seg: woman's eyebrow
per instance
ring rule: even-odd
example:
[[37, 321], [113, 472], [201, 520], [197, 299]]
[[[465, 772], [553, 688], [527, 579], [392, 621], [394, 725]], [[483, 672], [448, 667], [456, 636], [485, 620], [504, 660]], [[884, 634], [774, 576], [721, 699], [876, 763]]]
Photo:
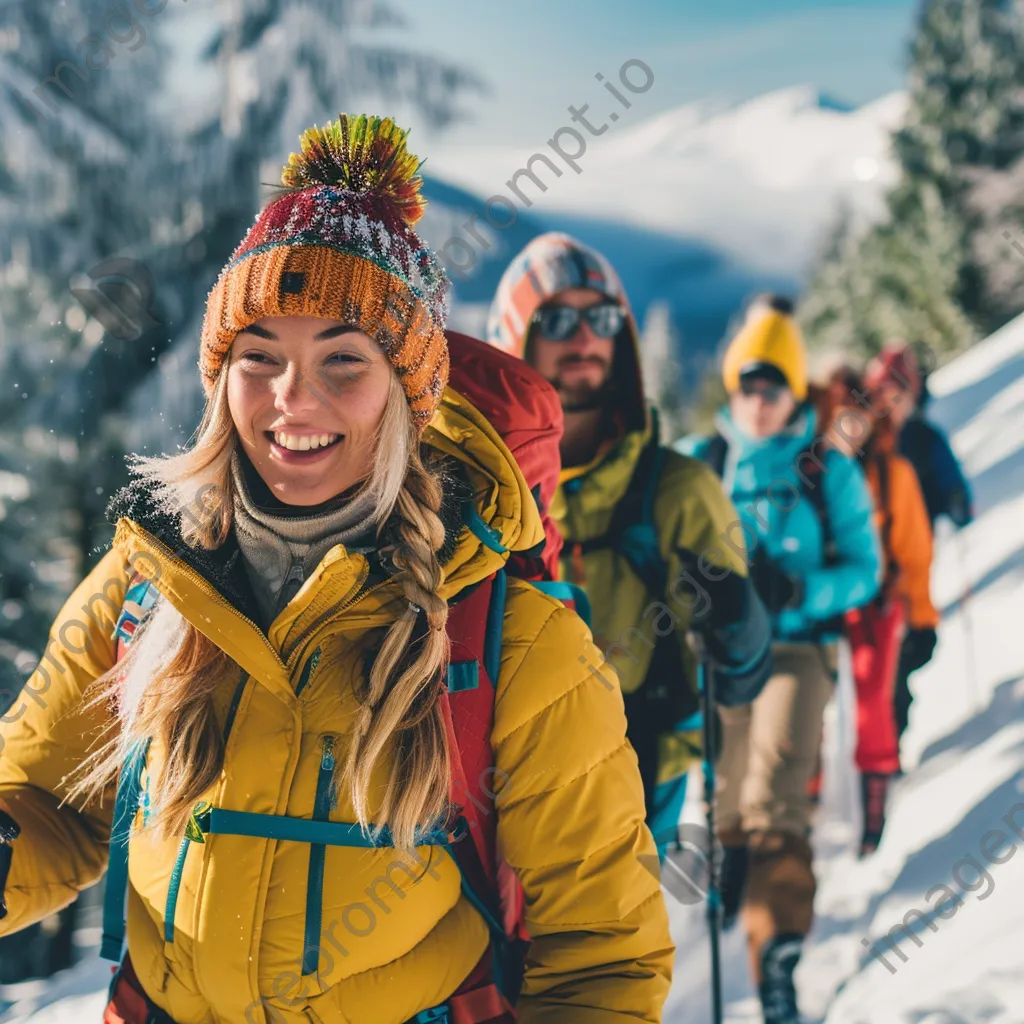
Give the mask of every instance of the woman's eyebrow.
[[243, 328], [239, 333], [250, 333], [267, 340], [278, 340], [276, 336], [271, 332], [263, 328], [256, 324], [252, 324]]
[[313, 340], [317, 341], [328, 340], [345, 334], [359, 331], [358, 327], [351, 325], [338, 325], [327, 329], [315, 335]]

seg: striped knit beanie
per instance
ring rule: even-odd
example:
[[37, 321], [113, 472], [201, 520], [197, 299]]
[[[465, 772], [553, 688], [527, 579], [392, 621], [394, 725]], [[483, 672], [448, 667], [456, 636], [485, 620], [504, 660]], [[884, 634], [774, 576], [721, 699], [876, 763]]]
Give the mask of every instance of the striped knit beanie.
[[389, 119], [341, 114], [337, 120], [302, 133], [300, 154], [292, 154], [280, 180], [287, 191], [265, 206], [221, 273], [208, 298], [201, 339], [200, 367], [207, 394], [211, 393], [227, 353], [239, 331], [266, 316], [304, 315], [340, 320], [358, 327], [378, 344], [395, 369], [420, 432], [436, 411], [448, 377], [449, 361], [444, 333], [449, 282], [438, 259], [411, 229], [422, 216], [427, 201], [420, 195], [419, 159], [406, 151], [407, 132]]
[[529, 359], [527, 349], [532, 319], [538, 309], [564, 290], [588, 287], [621, 304], [627, 313], [626, 325], [617, 344], [612, 376], [621, 394], [627, 429], [643, 429], [647, 416], [641, 369], [639, 332], [622, 282], [613, 266], [603, 254], [566, 233], [548, 232], [533, 238], [514, 259], [503, 274], [489, 312], [486, 329], [487, 342], [520, 358]]

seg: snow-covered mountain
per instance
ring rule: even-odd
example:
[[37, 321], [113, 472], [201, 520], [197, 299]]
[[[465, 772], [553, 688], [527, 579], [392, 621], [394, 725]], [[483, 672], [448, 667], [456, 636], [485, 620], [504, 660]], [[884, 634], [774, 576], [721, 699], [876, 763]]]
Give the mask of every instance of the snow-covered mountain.
[[[895, 787], [886, 834], [878, 853], [861, 863], [852, 855], [858, 831], [853, 769], [849, 684], [841, 685], [827, 722], [825, 791], [815, 836], [819, 882], [815, 927], [797, 977], [804, 1011], [814, 1024], [1011, 1024], [1024, 1022], [1024, 755], [1024, 631], [1019, 622], [1024, 605], [1024, 315], [931, 377], [935, 418], [949, 433], [974, 487], [978, 517], [964, 532], [939, 537], [932, 594], [943, 614], [935, 660], [914, 679], [917, 698], [904, 744], [907, 774]], [[100, 1019], [110, 969], [92, 953], [72, 970], [46, 982], [25, 984], [20, 1001], [0, 1018], [3, 1024], [77, 1024]], [[677, 904], [667, 895], [678, 950], [674, 986], [664, 1014], [665, 1024], [705, 1024], [709, 1019], [707, 942], [702, 908]], [[722, 944], [730, 1024], [759, 1024], [760, 1015], [748, 980], [744, 939], [735, 929]], [[952, 918], [910, 917], [914, 938], [902, 926], [909, 912], [934, 909], [936, 885], [948, 885], [964, 901]], [[988, 863], [980, 851], [995, 849], [1004, 863]], [[885, 937], [893, 929], [902, 954], [893, 953]], [[989, 875], [987, 883], [964, 858], [970, 857]], [[993, 846], [992, 830], [1000, 830], [1008, 842]], [[891, 974], [872, 947], [896, 970]]]
[[[875, 209], [882, 190], [894, 181], [895, 167], [890, 151], [890, 136], [906, 112], [906, 95], [898, 91], [859, 108], [846, 107], [809, 87], [796, 87], [771, 93], [732, 107], [708, 101], [685, 105], [632, 127], [613, 125], [596, 139], [590, 138], [576, 175], [555, 159], [564, 174], [559, 178], [541, 168], [540, 173], [550, 187], [543, 195], [527, 183], [535, 216], [552, 217], [568, 211], [578, 216], [629, 221], [667, 234], [707, 242], [746, 265], [775, 273], [800, 274], [822, 228], [842, 199], [863, 210]], [[533, 152], [551, 152], [539, 133], [535, 149], [452, 148], [429, 160], [425, 168], [431, 174], [483, 197], [510, 192], [505, 183]]]
[[[843, 204], [869, 217], [880, 212], [882, 193], [896, 178], [889, 138], [906, 112], [906, 95], [896, 92], [855, 110], [836, 102], [807, 86], [778, 91], [732, 107], [712, 102], [692, 103], [631, 126], [626, 113], [597, 137], [589, 137], [575, 174], [546, 144], [554, 132], [539, 128], [535, 148], [451, 147], [428, 159], [425, 170], [436, 194], [427, 196], [447, 208], [440, 231], [428, 221], [426, 235], [438, 249], [452, 238], [464, 239], [449, 250], [457, 264], [471, 265], [467, 274], [455, 274], [457, 298], [468, 308], [456, 312], [464, 329], [477, 330], [502, 270], [521, 245], [519, 236], [563, 228], [602, 248], [623, 273], [634, 305], [641, 315], [651, 301], [668, 301], [687, 350], [705, 351], [717, 342], [736, 306], [754, 289], [798, 287], [819, 244]], [[475, 242], [462, 225], [492, 196], [503, 196], [518, 209], [518, 221], [505, 232], [482, 227], [490, 246]], [[507, 184], [536, 152], [549, 156], [560, 175], [539, 160], [533, 166], [546, 191], [522, 175], [517, 183], [531, 203], [528, 207]], [[512, 215], [497, 205], [493, 215], [500, 221]], [[566, 136], [559, 144], [571, 153], [574, 142]], [[601, 117], [589, 114], [596, 130]]]

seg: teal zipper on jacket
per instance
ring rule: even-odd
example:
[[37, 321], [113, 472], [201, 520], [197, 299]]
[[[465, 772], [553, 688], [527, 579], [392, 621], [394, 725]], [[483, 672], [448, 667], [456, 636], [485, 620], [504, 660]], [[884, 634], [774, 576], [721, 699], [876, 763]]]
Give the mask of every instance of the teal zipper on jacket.
[[[308, 877], [304, 937], [302, 960], [302, 975], [306, 976], [317, 973], [320, 953], [326, 844], [311, 844]], [[329, 820], [331, 801], [331, 786], [335, 765], [334, 736], [323, 736], [322, 751], [317, 783], [313, 815], [313, 820], [322, 821]]]

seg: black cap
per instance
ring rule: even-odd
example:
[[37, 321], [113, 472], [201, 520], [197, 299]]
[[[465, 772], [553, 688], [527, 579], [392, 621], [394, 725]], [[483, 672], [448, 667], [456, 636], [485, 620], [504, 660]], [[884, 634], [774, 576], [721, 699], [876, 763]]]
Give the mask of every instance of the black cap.
[[785, 387], [789, 387], [789, 382], [782, 370], [774, 364], [763, 361], [756, 361], [745, 364], [740, 370], [739, 375], [740, 379], [754, 379], [767, 381]]

